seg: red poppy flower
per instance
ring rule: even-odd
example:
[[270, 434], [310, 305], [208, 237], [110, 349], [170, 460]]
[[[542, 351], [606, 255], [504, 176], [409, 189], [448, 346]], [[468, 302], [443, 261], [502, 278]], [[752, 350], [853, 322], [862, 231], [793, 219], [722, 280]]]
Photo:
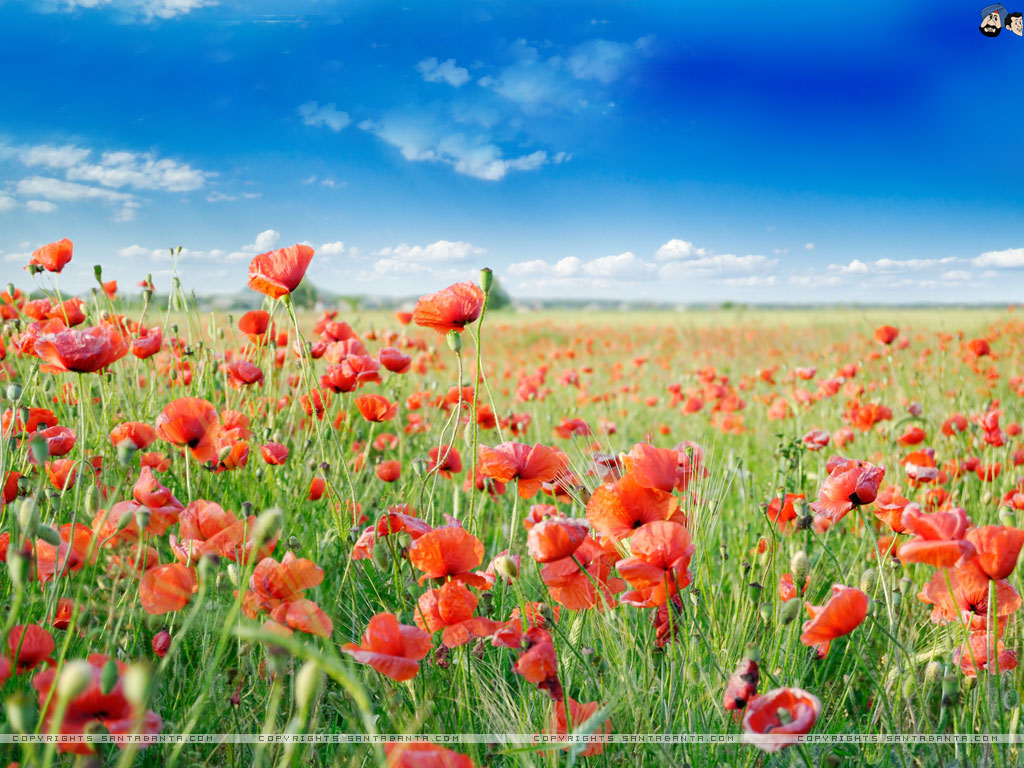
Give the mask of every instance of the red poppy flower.
[[964, 538], [970, 523], [963, 508], [956, 508], [924, 515], [916, 504], [909, 504], [904, 511], [902, 519], [904, 528], [915, 534], [914, 538], [900, 547], [897, 556], [901, 561], [923, 563], [937, 567], [950, 567], [962, 564], [976, 555], [975, 545]]
[[[566, 735], [579, 729], [581, 725], [589, 720], [600, 708], [600, 703], [596, 701], [582, 704], [569, 697], [564, 700], [557, 701], [552, 716], [548, 733], [560, 735]], [[583, 757], [603, 754], [604, 744], [600, 741], [594, 741], [578, 754]], [[593, 735], [606, 735], [612, 733], [612, 721], [607, 719], [593, 731]], [[565, 706], [568, 705], [568, 713]]]
[[263, 371], [257, 365], [245, 360], [237, 360], [230, 363], [222, 364], [219, 369], [227, 375], [228, 384], [234, 389], [239, 389], [245, 386], [262, 385], [264, 378]]
[[386, 460], [376, 465], [375, 472], [377, 477], [384, 482], [392, 483], [398, 480], [401, 473], [401, 462], [397, 460]]
[[614, 595], [625, 589], [625, 582], [619, 578], [611, 577], [611, 571], [619, 556], [614, 548], [603, 546], [588, 536], [569, 558], [555, 561], [544, 566], [541, 571], [541, 577], [556, 602], [572, 610], [581, 610], [596, 606], [600, 610], [614, 605]]
[[356, 397], [354, 402], [365, 420], [377, 423], [393, 420], [397, 414], [398, 405], [389, 401], [383, 396], [375, 394], [370, 394]]
[[116, 446], [126, 441], [130, 442], [138, 450], [143, 450], [149, 447], [156, 439], [156, 431], [151, 425], [140, 422], [124, 422], [114, 427], [110, 434], [111, 443]]
[[151, 643], [154, 654], [159, 658], [164, 658], [169, 650], [172, 639], [170, 633], [166, 630], [161, 630], [154, 635]]
[[557, 656], [551, 635], [544, 629], [535, 626], [528, 630], [522, 639], [526, 647], [513, 666], [515, 672], [532, 684], [545, 691], [556, 701], [562, 700], [564, 695], [558, 676]]
[[[969, 625], [971, 630], [984, 630], [989, 628], [992, 610], [989, 601], [990, 580], [974, 559], [955, 569], [938, 569], [918, 595], [919, 599], [933, 606], [931, 620], [942, 625], [955, 620]], [[1004, 619], [1019, 609], [1022, 603], [1019, 593], [1006, 580], [995, 580], [995, 593], [996, 601], [995, 616], [1001, 632]]]
[[330, 619], [315, 602], [306, 598], [296, 598], [281, 603], [270, 611], [271, 619], [292, 629], [328, 639], [333, 631], [333, 624]]
[[436, 470], [442, 477], [447, 478], [462, 471], [463, 467], [459, 451], [453, 447], [445, 446], [440, 448], [436, 447], [432, 448], [429, 452], [430, 461], [428, 465], [428, 472], [433, 472]]
[[433, 530], [415, 539], [409, 547], [408, 555], [410, 563], [424, 574], [419, 579], [420, 585], [427, 579], [451, 579], [465, 582], [478, 588], [487, 589], [491, 585], [484, 577], [471, 571], [482, 563], [485, 548], [480, 540], [459, 526], [450, 526]]
[[1024, 544], [1024, 531], [1009, 526], [990, 526], [971, 529], [966, 534], [966, 538], [974, 547], [977, 552], [976, 563], [990, 579], [1005, 579], [1014, 571], [1021, 548]]
[[411, 743], [385, 744], [384, 749], [387, 760], [388, 768], [475, 768], [472, 760], [468, 757], [434, 744], [422, 742], [409, 742]]
[[979, 338], [970, 340], [966, 345], [972, 354], [978, 357], [983, 357], [991, 354], [991, 349], [987, 340]]
[[288, 295], [297, 288], [301, 282], [314, 255], [314, 249], [306, 245], [298, 244], [258, 255], [250, 262], [248, 287], [275, 299]]
[[304, 591], [320, 584], [323, 579], [323, 571], [310, 560], [296, 557], [290, 550], [279, 562], [267, 556], [258, 563], [250, 579], [249, 589], [243, 597], [242, 612], [249, 618], [254, 619], [261, 612], [268, 612], [275, 621], [301, 631], [326, 637], [334, 630], [331, 621], [314, 602], [304, 597]]
[[781, 532], [786, 533], [791, 527], [793, 522], [797, 516], [795, 505], [796, 500], [805, 500], [805, 494], [789, 494], [787, 493], [782, 501], [777, 496], [770, 502], [766, 511], [767, 516], [770, 521], [775, 523]]
[[439, 589], [430, 589], [418, 598], [415, 616], [415, 622], [418, 627], [432, 634], [442, 630], [442, 643], [449, 648], [466, 644], [475, 637], [489, 637], [502, 627], [501, 623], [473, 615], [479, 599], [459, 581], [449, 581]]
[[655, 521], [641, 526], [630, 540], [631, 556], [619, 561], [616, 566], [619, 573], [636, 591], [626, 593], [621, 601], [635, 605], [655, 607], [665, 604], [670, 597], [689, 584], [693, 578], [688, 566], [695, 548], [684, 525], [670, 521]]
[[154, 328], [148, 329], [140, 328], [138, 337], [131, 341], [130, 348], [133, 355], [140, 359], [147, 359], [160, 351], [163, 339], [162, 330], [159, 326]]
[[749, 702], [742, 723], [745, 741], [754, 745], [766, 752], [777, 752], [789, 745], [783, 740], [764, 739], [764, 735], [780, 736], [805, 734], [809, 732], [814, 725], [821, 711], [821, 703], [819, 699], [806, 691], [798, 688], [777, 688], [756, 697]]
[[8, 636], [8, 647], [11, 660], [15, 665], [16, 672], [20, 674], [36, 667], [48, 658], [53, 652], [55, 648], [55, 643], [50, 633], [41, 626], [34, 624], [12, 626]]
[[419, 660], [425, 657], [431, 649], [432, 643], [430, 634], [415, 626], [402, 625], [394, 615], [389, 613], [378, 613], [371, 619], [363, 636], [361, 646], [346, 642], [340, 650], [352, 656], [361, 663], [368, 664], [381, 673], [397, 681], [405, 681], [413, 678], [419, 670]]
[[243, 314], [239, 320], [238, 325], [239, 330], [247, 336], [252, 343], [257, 344], [264, 343], [274, 335], [270, 321], [270, 314], [264, 310], [252, 310]]
[[744, 657], [739, 663], [736, 669], [728, 681], [725, 689], [723, 705], [725, 709], [731, 711], [745, 708], [749, 700], [755, 696], [759, 682], [759, 668], [757, 662], [750, 658]]
[[516, 478], [518, 492], [521, 498], [531, 498], [539, 491], [544, 483], [554, 481], [568, 470], [568, 459], [565, 454], [556, 448], [540, 444], [530, 445], [514, 442], [505, 442], [494, 447], [480, 446], [478, 458], [478, 471], [485, 477], [489, 477], [506, 484]]
[[816, 429], [808, 432], [803, 436], [802, 441], [807, 450], [812, 451], [817, 451], [821, 450], [827, 446], [830, 440], [830, 433], [825, 430]]
[[827, 519], [831, 523], [839, 522], [853, 507], [872, 503], [876, 498], [880, 484], [885, 475], [885, 469], [868, 463], [854, 460], [846, 460], [833, 468], [820, 489], [817, 500], [809, 506], [820, 516]]
[[896, 338], [899, 334], [899, 330], [892, 326], [884, 325], [877, 328], [874, 332], [874, 339], [881, 344], [886, 345], [890, 345]]
[[449, 286], [441, 291], [421, 297], [415, 305], [412, 320], [416, 325], [431, 328], [443, 334], [453, 330], [460, 332], [479, 317], [484, 299], [484, 293], [476, 284], [467, 281]]
[[387, 347], [380, 350], [378, 357], [380, 364], [392, 373], [401, 374], [407, 373], [410, 369], [412, 364], [412, 358], [403, 354], [398, 350], [392, 347]]
[[187, 397], [175, 400], [166, 406], [156, 420], [156, 433], [162, 440], [181, 447], [187, 447], [198, 461], [205, 463], [215, 461], [218, 455], [216, 441], [219, 424], [219, 416], [213, 405], [202, 398]]
[[253, 553], [255, 543], [252, 538], [255, 529], [256, 515], [250, 516], [247, 520], [239, 518], [216, 503], [202, 499], [195, 499], [180, 513], [178, 537], [170, 536], [170, 546], [176, 557], [183, 564], [192, 564], [205, 555], [216, 555], [232, 561], [242, 560], [247, 563], [253, 556], [260, 559], [267, 557], [273, 550], [277, 540], [276, 534], [265, 542], [258, 552]]
[[80, 330], [68, 329], [55, 333], [45, 334], [36, 339], [34, 347], [35, 354], [47, 363], [40, 369], [52, 373], [74, 372], [79, 373], [92, 373], [103, 369], [127, 354], [128, 348], [121, 334], [111, 327], [103, 325]]
[[289, 454], [288, 448], [282, 444], [274, 442], [269, 442], [260, 447], [261, 454], [265, 462], [270, 465], [283, 465], [286, 461]]
[[322, 497], [326, 489], [326, 483], [324, 478], [318, 476], [312, 479], [310, 485], [309, 492], [307, 496], [307, 500], [316, 501]]
[[678, 500], [671, 494], [655, 488], [645, 488], [639, 485], [632, 475], [625, 475], [614, 483], [606, 483], [595, 490], [587, 504], [587, 518], [593, 528], [605, 538], [615, 541], [628, 537], [646, 523], [673, 518], [678, 509]]
[[823, 657], [827, 655], [830, 642], [839, 637], [850, 633], [863, 622], [866, 617], [869, 601], [867, 595], [861, 590], [840, 585], [833, 585], [832, 595], [824, 606], [814, 606], [809, 603], [805, 604], [811, 617], [803, 626], [800, 641], [806, 645], [819, 647], [819, 655]]
[[159, 615], [180, 610], [190, 603], [192, 594], [198, 590], [198, 584], [191, 569], [179, 562], [154, 567], [147, 570], [140, 581], [139, 595], [143, 610], [152, 615]]
[[972, 632], [967, 643], [958, 647], [953, 656], [953, 664], [959, 664], [963, 674], [967, 677], [976, 677], [979, 668], [987, 672], [1003, 674], [1012, 670], [1019, 666], [1016, 651], [1006, 649], [1004, 643], [1000, 640], [995, 641], [996, 658], [993, 663], [989, 661], [989, 657], [993, 649], [993, 639], [988, 632]]
[[50, 272], [58, 273], [72, 260], [73, 244], [67, 237], [59, 241], [51, 243], [40, 248], [33, 252], [29, 264], [38, 266]]
[[527, 539], [528, 553], [539, 563], [548, 563], [571, 556], [582, 543], [588, 535], [589, 527], [585, 521], [566, 518], [549, 518], [529, 528]]

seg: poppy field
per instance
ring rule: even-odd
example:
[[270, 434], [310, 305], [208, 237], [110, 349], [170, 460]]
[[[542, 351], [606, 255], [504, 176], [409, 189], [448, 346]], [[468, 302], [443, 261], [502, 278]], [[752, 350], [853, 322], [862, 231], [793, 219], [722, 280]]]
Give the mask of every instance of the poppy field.
[[[84, 765], [619, 766], [1020, 765], [1019, 745], [886, 744], [885, 734], [1021, 733], [1019, 515], [1024, 514], [1023, 315], [1016, 309], [517, 313], [487, 309], [493, 275], [430, 289], [405, 311], [297, 310], [290, 294], [318, 270], [314, 249], [302, 244], [257, 255], [249, 267], [248, 287], [263, 298], [262, 309], [231, 315], [197, 311], [186, 274], [125, 290], [96, 272], [96, 289], [77, 298], [60, 292], [59, 274], [74, 256], [74, 244], [63, 239], [36, 251], [1, 294], [0, 587], [3, 608], [0, 665], [4, 734], [577, 734], [734, 734], [743, 739], [720, 745], [585, 742], [310, 744], [292, 743], [146, 744], [137, 740], [0, 744], [6, 761], [26, 766]], [[877, 735], [879, 743], [795, 743], [797, 735]]]

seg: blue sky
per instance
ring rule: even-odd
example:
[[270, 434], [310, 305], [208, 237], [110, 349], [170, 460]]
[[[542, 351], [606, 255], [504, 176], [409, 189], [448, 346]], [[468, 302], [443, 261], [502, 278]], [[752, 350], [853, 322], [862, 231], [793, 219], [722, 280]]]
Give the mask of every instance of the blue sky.
[[239, 291], [254, 253], [306, 241], [318, 250], [308, 274], [317, 285], [336, 292], [405, 295], [436, 289], [490, 265], [515, 296], [640, 297], [671, 301], [1020, 301], [1024, 284], [1024, 167], [1018, 153], [1024, 120], [1024, 40], [1006, 32], [993, 40], [978, 33], [981, 4], [906, 2], [844, 4], [561, 2], [434, 3], [168, 0], [0, 0], [0, 277], [30, 288], [23, 266], [38, 245], [67, 236], [75, 241], [75, 259], [61, 277], [61, 288], [86, 289], [96, 262], [127, 288], [149, 273], [165, 290], [171, 267], [166, 248], [180, 245], [182, 282], [199, 293]]

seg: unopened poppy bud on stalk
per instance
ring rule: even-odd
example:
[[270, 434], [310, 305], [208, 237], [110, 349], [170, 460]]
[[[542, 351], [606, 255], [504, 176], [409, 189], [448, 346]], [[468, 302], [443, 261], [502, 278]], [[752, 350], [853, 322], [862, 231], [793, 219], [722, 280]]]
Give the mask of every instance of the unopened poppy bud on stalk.
[[119, 465], [123, 467], [130, 466], [134, 459], [137, 449], [136, 445], [130, 440], [124, 440], [117, 445], [117, 460]]
[[792, 555], [790, 563], [790, 570], [793, 577], [794, 584], [797, 585], [798, 590], [802, 589], [809, 573], [809, 560], [805, 550], [799, 550]]
[[7, 386], [6, 391], [6, 395], [9, 400], [16, 401], [20, 399], [23, 390], [20, 384], [12, 383]]
[[30, 559], [18, 551], [8, 552], [7, 565], [8, 575], [13, 585], [19, 589], [23, 587], [28, 577], [30, 565]]
[[514, 558], [507, 555], [503, 555], [494, 559], [494, 568], [495, 572], [505, 579], [510, 580], [518, 578], [519, 572], [518, 566]]
[[38, 525], [35, 534], [41, 540], [55, 547], [59, 547], [63, 542], [57, 530], [47, 525]]
[[933, 660], [926, 665], [924, 673], [924, 680], [926, 684], [934, 684], [941, 678], [943, 669], [941, 663]]
[[480, 270], [479, 281], [480, 288], [484, 291], [485, 294], [489, 293], [493, 282], [493, 271], [489, 268], [485, 267]]
[[425, 474], [428, 464], [426, 460], [422, 458], [415, 458], [412, 463], [413, 472], [419, 477], [421, 477]]
[[780, 612], [780, 620], [785, 626], [793, 622], [801, 612], [801, 601], [798, 599], [791, 599], [783, 603]]
[[237, 563], [229, 563], [227, 570], [229, 579], [234, 587], [238, 587], [240, 579], [239, 569]]
[[372, 560], [374, 564], [379, 570], [384, 571], [389, 570], [391, 563], [391, 556], [387, 546], [375, 546], [372, 552]]
[[99, 489], [94, 485], [90, 485], [85, 494], [83, 502], [85, 511], [90, 518], [94, 517], [95, 513], [100, 507], [102, 501]]
[[756, 604], [760, 602], [760, 598], [763, 591], [763, 586], [757, 582], [753, 582], [748, 585], [748, 596], [752, 603]]
[[5, 708], [8, 721], [13, 731], [20, 733], [26, 733], [34, 727], [32, 700], [23, 692], [19, 692], [7, 698]]
[[122, 676], [122, 682], [125, 698], [140, 711], [144, 710], [148, 699], [151, 680], [151, 673], [149, 667], [143, 663], [136, 663], [128, 666]]
[[34, 498], [29, 497], [23, 500], [19, 508], [18, 515], [18, 521], [19, 527], [23, 535], [28, 538], [33, 538], [39, 522], [39, 518], [36, 503]]
[[771, 620], [773, 613], [772, 605], [768, 602], [763, 602], [759, 607], [759, 613], [762, 621], [767, 622]]
[[96, 280], [102, 284], [102, 267], [100, 264], [96, 264], [93, 269]]
[[283, 522], [283, 513], [278, 507], [272, 507], [262, 512], [258, 517], [255, 524], [253, 537], [256, 542], [261, 545], [270, 539]]
[[120, 516], [117, 522], [116, 532], [119, 532], [125, 529], [134, 519], [135, 515], [133, 509], [126, 509]]
[[32, 456], [35, 462], [39, 465], [44, 465], [50, 456], [48, 443], [46, 439], [37, 433], [34, 433], [30, 439], [29, 443]]
[[57, 692], [60, 700], [68, 701], [74, 698], [84, 691], [92, 681], [92, 666], [86, 660], [74, 660], [66, 663], [60, 673], [57, 684]]
[[13, 298], [15, 295], [16, 289], [13, 283], [8, 282], [6, 290], [7, 290], [8, 297], [9, 296]]
[[462, 349], [462, 338], [460, 332], [453, 330], [449, 330], [446, 335], [446, 340], [450, 349], [457, 354], [460, 354]]
[[101, 692], [105, 695], [109, 694], [117, 684], [119, 677], [119, 669], [115, 661], [112, 659], [107, 661], [101, 669], [100, 682], [100, 686]]
[[151, 511], [148, 507], [140, 506], [135, 509], [135, 521], [139, 530], [142, 531], [147, 527], [151, 518]]
[[867, 568], [862, 574], [859, 586], [861, 591], [868, 594], [872, 592], [877, 583], [878, 575], [876, 570], [872, 568]]

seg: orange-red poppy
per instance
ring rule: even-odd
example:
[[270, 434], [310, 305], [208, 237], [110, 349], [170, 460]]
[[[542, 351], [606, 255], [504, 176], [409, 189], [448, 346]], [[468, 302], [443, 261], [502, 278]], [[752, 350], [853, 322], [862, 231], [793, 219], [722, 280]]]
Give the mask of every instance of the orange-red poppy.
[[749, 702], [742, 723], [745, 741], [754, 745], [766, 752], [776, 752], [790, 745], [783, 739], [765, 739], [764, 735], [779, 736], [807, 734], [816, 722], [821, 711], [821, 703], [818, 698], [804, 690], [797, 688], [777, 688], [755, 697]]
[[260, 447], [261, 454], [265, 462], [270, 465], [283, 465], [287, 460], [289, 453], [288, 449], [284, 444], [273, 442], [269, 442]]
[[1006, 579], [1014, 571], [1024, 540], [1024, 531], [1008, 526], [994, 526], [990, 525], [972, 529], [966, 532], [966, 538], [974, 547], [977, 553], [976, 563], [990, 579]]
[[966, 677], [976, 677], [979, 668], [987, 672], [1003, 674], [1012, 670], [1018, 666], [1017, 652], [1011, 650], [1007, 650], [1003, 642], [997, 639], [995, 641], [996, 659], [990, 661], [990, 655], [993, 649], [993, 639], [988, 632], [970, 632], [968, 642], [958, 647], [953, 656], [953, 663], [958, 664]]
[[110, 326], [102, 325], [79, 330], [70, 328], [54, 333], [45, 334], [36, 339], [34, 347], [35, 354], [46, 362], [40, 369], [52, 373], [74, 372], [79, 373], [92, 373], [103, 369], [126, 355], [128, 348], [121, 334]]
[[407, 743], [386, 744], [384, 747], [388, 768], [474, 768], [474, 764], [470, 758], [435, 744], [423, 742], [405, 742]]
[[159, 615], [180, 610], [190, 603], [192, 594], [198, 590], [198, 583], [191, 569], [180, 563], [172, 563], [148, 569], [140, 580], [139, 593], [140, 602], [144, 610], [151, 615]]
[[396, 460], [385, 460], [376, 465], [375, 472], [376, 476], [381, 480], [389, 483], [397, 481], [401, 474], [401, 470], [402, 466], [400, 461]]
[[806, 645], [819, 647], [819, 656], [827, 655], [829, 646], [832, 640], [850, 633], [860, 625], [866, 617], [869, 601], [868, 596], [861, 590], [841, 585], [833, 585], [831, 598], [822, 606], [814, 606], [809, 603], [805, 604], [811, 618], [803, 626], [800, 641]]
[[954, 569], [937, 569], [930, 580], [917, 596], [923, 602], [933, 605], [931, 620], [936, 623], [945, 624], [951, 621], [958, 621], [967, 625], [973, 630], [989, 630], [992, 619], [996, 619], [997, 628], [1001, 632], [1006, 618], [1019, 609], [1022, 603], [1020, 595], [1010, 583], [1004, 580], [994, 580], [996, 604], [994, 613], [989, 603], [990, 579], [973, 558], [963, 565]]
[[675, 522], [662, 520], [648, 523], [639, 528], [630, 540], [631, 556], [619, 561], [616, 566], [619, 573], [636, 591], [624, 594], [621, 601], [635, 605], [655, 607], [665, 604], [669, 598], [691, 583], [692, 577], [689, 566], [695, 547], [685, 526]]
[[355, 403], [363, 418], [370, 422], [378, 423], [393, 420], [397, 414], [398, 408], [397, 403], [393, 403], [383, 396], [375, 394], [368, 394], [355, 398]]
[[165, 407], [155, 421], [156, 435], [163, 440], [180, 447], [187, 447], [198, 461], [205, 463], [215, 461], [218, 455], [216, 442], [219, 425], [219, 416], [213, 405], [204, 399], [192, 397], [185, 397], [173, 401]]
[[587, 537], [570, 557], [547, 564], [541, 569], [541, 576], [553, 599], [561, 605], [572, 610], [581, 610], [597, 606], [599, 610], [616, 605], [614, 595], [626, 588], [623, 579], [611, 576], [611, 570], [620, 556], [612, 546], [604, 547], [591, 537]]
[[632, 475], [627, 474], [614, 483], [606, 483], [595, 490], [587, 504], [587, 519], [593, 528], [604, 538], [614, 541], [629, 537], [642, 526], [648, 523], [673, 518], [678, 509], [678, 500], [671, 494], [656, 488], [646, 488], [639, 485]]
[[877, 467], [869, 463], [855, 460], [846, 460], [834, 467], [820, 489], [817, 500], [809, 505], [817, 514], [831, 523], [839, 522], [853, 507], [872, 503], [876, 498], [880, 484], [885, 474], [885, 467]]
[[397, 681], [405, 681], [413, 678], [419, 670], [419, 660], [425, 657], [431, 649], [432, 643], [430, 634], [415, 626], [402, 625], [394, 615], [389, 613], [377, 613], [370, 621], [359, 646], [348, 642], [340, 648], [361, 663], [368, 664], [381, 673]]
[[314, 249], [308, 245], [298, 244], [258, 255], [250, 262], [248, 287], [275, 299], [288, 295], [297, 288], [301, 282], [314, 255]]
[[899, 334], [899, 330], [892, 326], [888, 325], [884, 325], [877, 328], [874, 332], [874, 339], [881, 344], [890, 346]]
[[412, 316], [413, 321], [416, 325], [431, 328], [443, 334], [453, 330], [460, 332], [479, 317], [484, 302], [484, 293], [476, 284], [467, 281], [449, 286], [441, 291], [421, 297], [416, 303]]
[[55, 648], [55, 643], [51, 634], [44, 628], [36, 624], [16, 625], [10, 629], [7, 640], [10, 658], [15, 665], [15, 671], [20, 674], [36, 667], [47, 659], [53, 652]]
[[419, 579], [420, 585], [427, 579], [451, 579], [461, 581], [482, 589], [488, 589], [491, 584], [481, 575], [472, 571], [481, 564], [484, 553], [484, 546], [480, 540], [459, 526], [449, 526], [433, 530], [418, 537], [410, 545], [408, 554], [410, 563], [424, 574]]
[[540, 490], [543, 484], [553, 482], [568, 471], [568, 458], [563, 452], [555, 448], [541, 444], [531, 445], [515, 442], [505, 442], [494, 447], [480, 446], [478, 457], [478, 471], [485, 477], [489, 477], [506, 484], [516, 479], [518, 492], [521, 498], [531, 498]]
[[900, 547], [897, 556], [901, 561], [923, 563], [937, 567], [949, 567], [962, 564], [976, 555], [975, 546], [964, 537], [970, 523], [963, 508], [954, 508], [929, 514], [922, 513], [916, 504], [908, 504], [903, 513], [902, 522], [904, 528], [915, 534], [914, 538]]
[[455, 647], [466, 644], [475, 637], [489, 637], [503, 625], [499, 622], [473, 615], [479, 600], [461, 581], [448, 581], [439, 589], [430, 589], [419, 597], [414, 618], [417, 626], [431, 634], [442, 630], [442, 643], [447, 647]]
[[112, 429], [110, 435], [111, 442], [115, 447], [126, 441], [130, 442], [137, 450], [143, 450], [149, 447], [156, 439], [156, 431], [151, 425], [140, 422], [123, 422]]
[[530, 527], [527, 537], [528, 553], [539, 563], [545, 564], [571, 556], [587, 537], [590, 528], [585, 521], [559, 517], [545, 519], [545, 520]]
[[32, 253], [29, 264], [34, 265], [53, 273], [60, 273], [72, 258], [73, 244], [69, 238], [63, 238], [62, 240], [45, 245]]

